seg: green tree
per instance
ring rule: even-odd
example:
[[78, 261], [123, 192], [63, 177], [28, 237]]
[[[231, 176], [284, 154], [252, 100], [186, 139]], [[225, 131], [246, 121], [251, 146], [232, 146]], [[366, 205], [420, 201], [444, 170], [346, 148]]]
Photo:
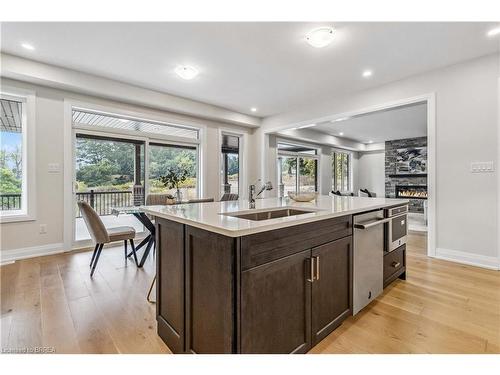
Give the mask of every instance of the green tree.
[[21, 180], [15, 176], [12, 170], [5, 168], [0, 168], [0, 193], [4, 194], [15, 193], [21, 193]]
[[116, 168], [109, 160], [104, 159], [95, 164], [91, 164], [85, 165], [79, 168], [77, 172], [77, 180], [84, 182], [86, 186], [93, 187], [108, 185], [112, 185], [113, 181], [113, 174]]

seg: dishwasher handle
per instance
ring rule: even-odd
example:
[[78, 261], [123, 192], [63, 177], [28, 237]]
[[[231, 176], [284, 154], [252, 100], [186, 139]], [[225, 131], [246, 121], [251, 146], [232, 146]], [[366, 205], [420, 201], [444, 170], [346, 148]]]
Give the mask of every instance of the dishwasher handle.
[[359, 229], [368, 229], [376, 226], [382, 224], [389, 222], [392, 218], [386, 218], [382, 219], [379, 219], [363, 223], [356, 223], [354, 224], [354, 228]]
[[354, 224], [354, 228], [359, 229], [368, 229], [378, 225], [383, 224], [389, 222], [394, 219], [400, 217], [408, 215], [406, 214], [408, 213], [404, 213], [402, 214], [393, 216], [388, 218], [378, 219], [363, 223], [356, 223]]

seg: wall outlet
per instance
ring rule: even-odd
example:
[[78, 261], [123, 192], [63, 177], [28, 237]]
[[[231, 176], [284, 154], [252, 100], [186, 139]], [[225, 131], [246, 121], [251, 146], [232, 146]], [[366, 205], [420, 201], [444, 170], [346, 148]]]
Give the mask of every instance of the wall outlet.
[[47, 232], [47, 224], [40, 224], [39, 231], [40, 234], [46, 234]]
[[472, 173], [487, 173], [494, 172], [494, 166], [493, 161], [489, 161], [485, 162], [472, 162], [470, 167]]
[[60, 164], [58, 163], [49, 163], [48, 166], [48, 172], [51, 173], [59, 173], [61, 170]]

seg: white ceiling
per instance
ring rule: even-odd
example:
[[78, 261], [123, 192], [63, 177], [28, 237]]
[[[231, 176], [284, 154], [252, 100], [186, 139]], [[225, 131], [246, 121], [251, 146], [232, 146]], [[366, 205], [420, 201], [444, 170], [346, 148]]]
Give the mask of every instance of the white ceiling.
[[371, 141], [374, 143], [384, 142], [388, 140], [406, 139], [409, 138], [427, 136], [427, 105], [423, 103], [415, 105], [399, 107], [394, 109], [387, 110], [366, 114], [352, 118], [343, 121], [318, 123], [316, 126], [309, 129], [335, 136], [339, 136], [340, 131], [344, 134], [339, 137], [350, 139], [362, 143], [367, 143]]
[[[234, 23], [108, 23], [1, 23], [1, 50], [7, 53], [110, 78], [144, 87], [209, 103], [240, 112], [263, 117], [288, 111], [294, 107], [328, 95], [341, 95], [376, 86], [419, 73], [498, 51], [497, 41], [484, 35], [497, 23]], [[324, 25], [332, 25], [336, 28], [335, 41], [323, 49], [314, 49], [305, 42], [305, 34], [312, 29]], [[180, 80], [173, 71], [178, 64], [188, 64], [199, 68], [200, 75], [191, 81]], [[368, 79], [361, 78], [361, 71], [372, 68], [374, 75]], [[29, 52], [19, 45], [25, 41], [37, 48]], [[255, 114], [250, 111], [251, 106], [259, 109]]]

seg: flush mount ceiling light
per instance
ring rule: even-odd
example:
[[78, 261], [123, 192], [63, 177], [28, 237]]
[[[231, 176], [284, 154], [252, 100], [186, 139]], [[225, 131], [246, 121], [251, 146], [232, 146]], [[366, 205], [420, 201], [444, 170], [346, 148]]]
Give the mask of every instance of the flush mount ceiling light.
[[363, 71], [362, 75], [364, 78], [368, 78], [372, 76], [373, 72], [370, 70], [367, 70]]
[[32, 45], [28, 43], [21, 43], [21, 45], [24, 49], [31, 50], [31, 51], [36, 49], [35, 48], [33, 45]]
[[182, 78], [186, 80], [190, 80], [196, 77], [199, 73], [197, 69], [191, 66], [185, 65], [180, 65], [175, 68], [175, 73]]
[[257, 110], [257, 108], [256, 107], [252, 107], [250, 110], [253, 112], [256, 112]]
[[310, 124], [304, 125], [297, 127], [297, 129], [302, 129], [316, 126], [316, 124], [314, 123]]
[[493, 29], [488, 32], [487, 35], [488, 37], [492, 37], [500, 34], [500, 27], [497, 27]]
[[312, 46], [316, 48], [322, 48], [328, 45], [333, 41], [334, 35], [334, 29], [331, 27], [321, 27], [313, 30], [309, 32], [306, 36], [306, 41]]

